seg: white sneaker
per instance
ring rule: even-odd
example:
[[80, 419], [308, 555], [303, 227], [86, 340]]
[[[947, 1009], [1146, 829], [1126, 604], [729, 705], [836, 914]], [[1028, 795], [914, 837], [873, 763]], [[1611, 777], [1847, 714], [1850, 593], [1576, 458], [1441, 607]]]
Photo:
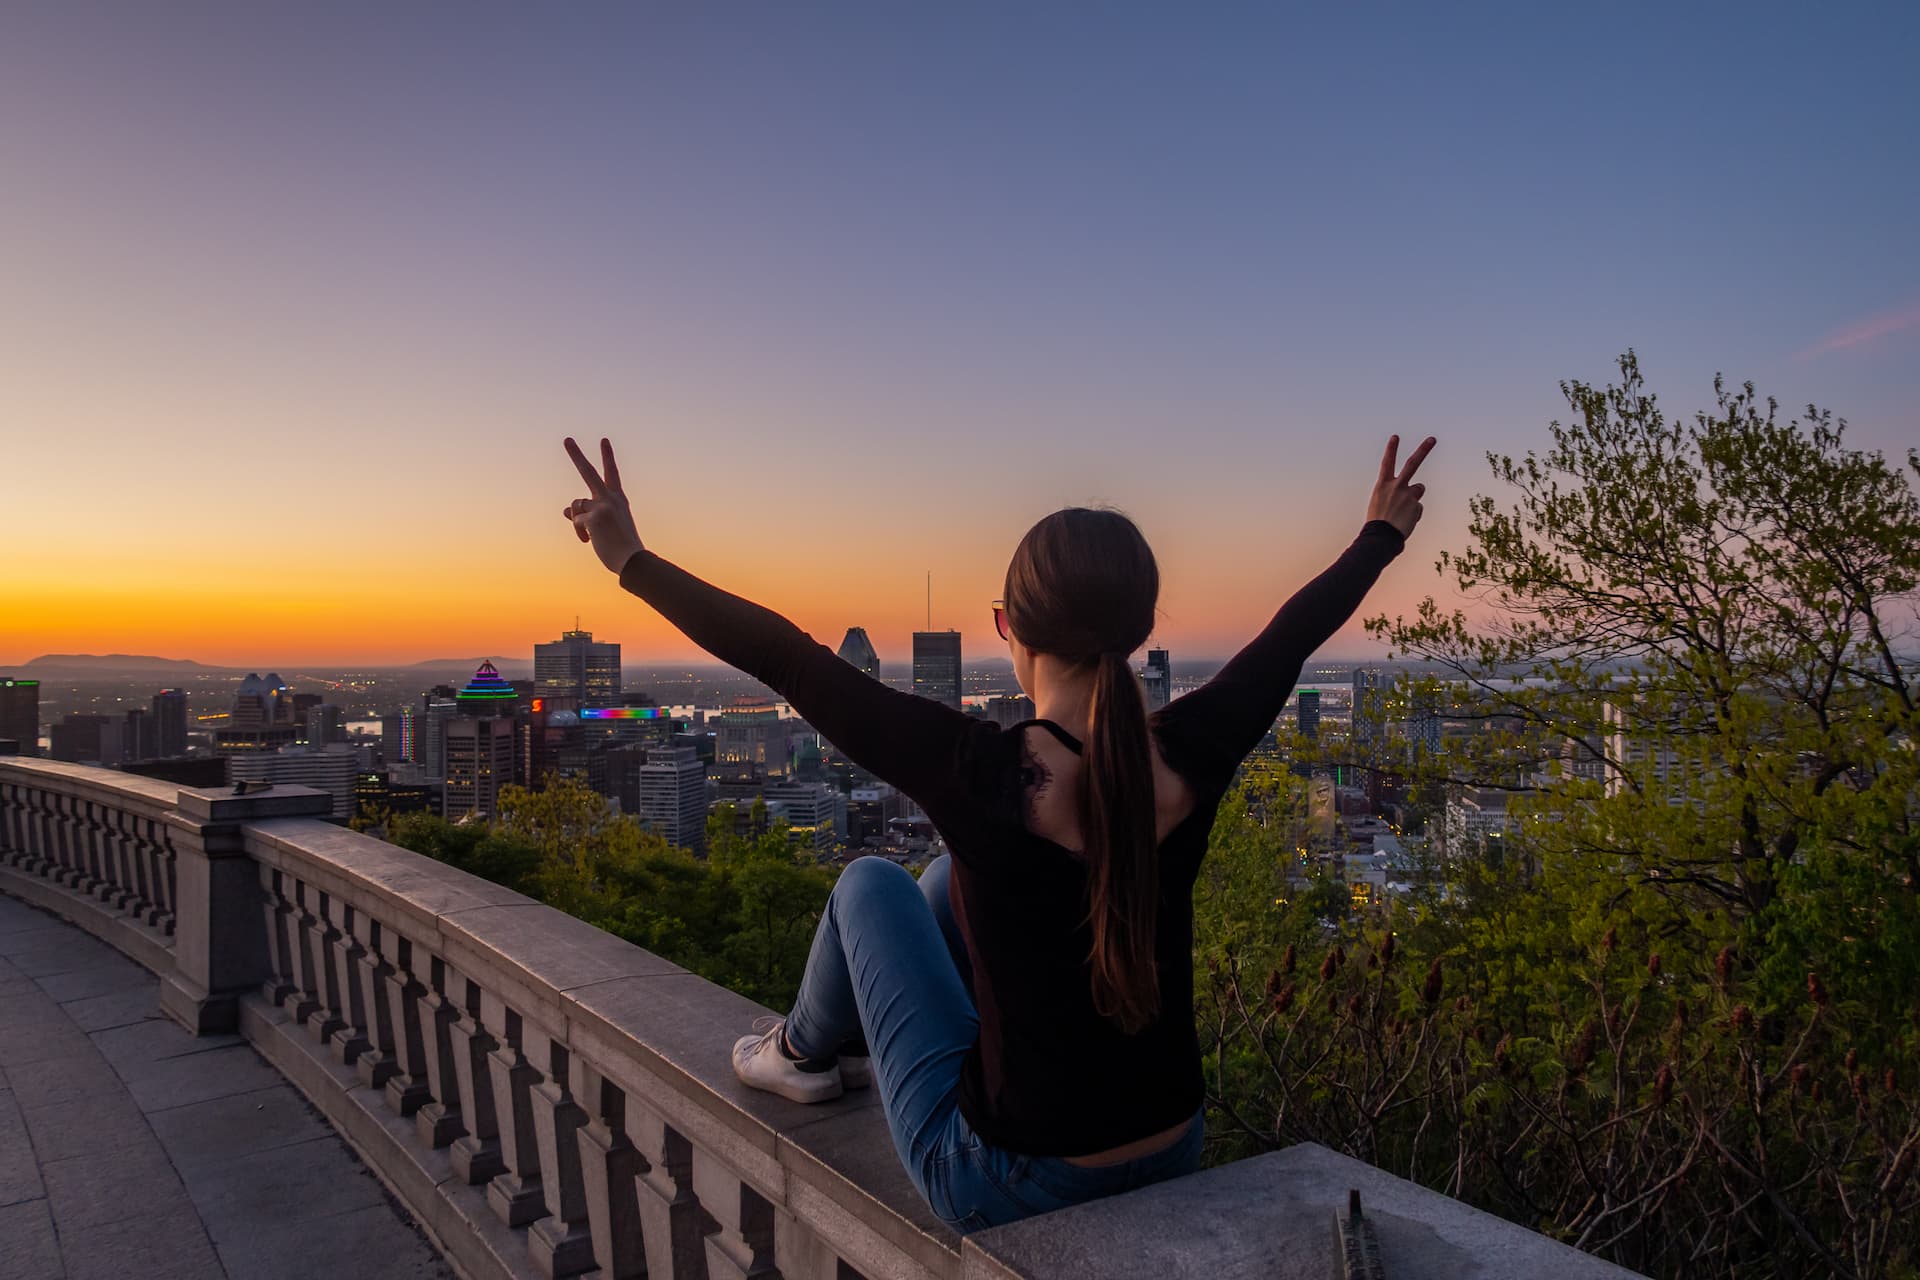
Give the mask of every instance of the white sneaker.
[[817, 1072], [805, 1072], [782, 1051], [779, 1044], [784, 1024], [781, 1018], [761, 1018], [755, 1022], [756, 1033], [739, 1039], [732, 1050], [732, 1063], [738, 1078], [748, 1086], [778, 1094], [796, 1102], [808, 1104], [829, 1101], [842, 1095], [843, 1087], [841, 1071], [833, 1069]]
[[843, 1086], [848, 1089], [868, 1088], [871, 1084], [871, 1076], [870, 1057], [864, 1055], [856, 1056], [843, 1054], [838, 1059], [839, 1071]]

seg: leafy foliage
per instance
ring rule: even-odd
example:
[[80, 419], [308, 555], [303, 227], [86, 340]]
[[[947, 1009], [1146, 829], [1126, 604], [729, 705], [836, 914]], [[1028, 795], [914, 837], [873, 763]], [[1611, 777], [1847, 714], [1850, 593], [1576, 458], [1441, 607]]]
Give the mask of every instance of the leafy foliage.
[[1259, 779], [1225, 801], [1196, 905], [1201, 1027], [1222, 1157], [1311, 1138], [1642, 1270], [1671, 1277], [1920, 1276], [1920, 1077], [1920, 773], [1910, 639], [1920, 566], [1919, 456], [1900, 467], [1844, 444], [1844, 424], [1817, 410], [1789, 423], [1751, 389], [1716, 386], [1716, 409], [1684, 424], [1665, 417], [1628, 354], [1617, 387], [1563, 386], [1574, 415], [1543, 454], [1488, 460], [1513, 499], [1475, 498], [1469, 547], [1440, 561], [1481, 609], [1474, 618], [1425, 602], [1414, 617], [1369, 623], [1396, 651], [1447, 672], [1395, 690], [1397, 705], [1441, 705], [1450, 720], [1480, 726], [1436, 753], [1389, 744], [1353, 764], [1394, 770], [1410, 794], [1430, 799], [1461, 783], [1509, 790], [1516, 820], [1501, 860], [1455, 858], [1445, 869], [1451, 892], [1417, 897], [1370, 919], [1338, 921], [1266, 881], [1295, 848], [1286, 832], [1248, 817], [1272, 808]]
[[557, 780], [540, 790], [503, 788], [499, 816], [493, 824], [453, 824], [425, 814], [407, 815], [390, 820], [387, 836], [392, 842], [491, 880], [567, 912], [774, 1008], [789, 1007], [797, 990], [815, 925], [833, 883], [833, 872], [795, 856], [782, 824], [748, 837], [736, 833], [732, 814], [725, 810], [710, 818], [706, 859], [671, 845], [629, 817], [608, 814], [605, 799], [577, 780]]

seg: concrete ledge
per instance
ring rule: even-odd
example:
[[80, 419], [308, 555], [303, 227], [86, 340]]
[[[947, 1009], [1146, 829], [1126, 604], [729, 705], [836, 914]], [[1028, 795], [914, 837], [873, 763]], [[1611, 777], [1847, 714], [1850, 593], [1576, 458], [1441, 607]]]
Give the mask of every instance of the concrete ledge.
[[0, 891], [53, 913], [103, 941], [148, 970], [164, 978], [174, 969], [172, 940], [161, 931], [141, 924], [96, 898], [76, 892], [43, 877], [0, 863]]
[[1327, 1148], [1310, 1143], [969, 1236], [963, 1247], [963, 1280], [1018, 1280], [1039, 1275], [1051, 1280], [1158, 1280], [1191, 1275], [1217, 1280], [1321, 1280], [1344, 1273], [1336, 1247], [1335, 1213], [1344, 1211], [1349, 1189], [1357, 1189], [1380, 1246], [1386, 1276], [1398, 1280], [1634, 1280], [1636, 1274]]

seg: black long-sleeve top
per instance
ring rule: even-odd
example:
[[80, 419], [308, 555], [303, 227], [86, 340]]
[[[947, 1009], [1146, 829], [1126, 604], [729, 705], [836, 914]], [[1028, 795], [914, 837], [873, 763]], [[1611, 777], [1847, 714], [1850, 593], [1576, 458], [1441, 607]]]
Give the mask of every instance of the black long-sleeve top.
[[1204, 1088], [1192, 1007], [1192, 890], [1219, 802], [1244, 757], [1274, 724], [1306, 659], [1350, 617], [1404, 540], [1392, 524], [1371, 520], [1339, 559], [1285, 602], [1266, 627], [1208, 683], [1154, 713], [1150, 722], [1163, 758], [1195, 791], [1194, 810], [1161, 842], [1157, 958], [1161, 1005], [1158, 1019], [1137, 1034], [1126, 1035], [1096, 1011], [1091, 996], [1087, 877], [1080, 857], [1024, 826], [1027, 767], [1022, 726], [1005, 729], [924, 698], [889, 688], [854, 668], [778, 614], [713, 587], [644, 549], [627, 562], [619, 579], [709, 653], [769, 685], [848, 757], [917, 800], [944, 836], [952, 854], [951, 902], [970, 954], [981, 1032], [963, 1067], [958, 1104], [973, 1130], [1002, 1149], [1043, 1157], [1099, 1153], [1172, 1127], [1198, 1111]]

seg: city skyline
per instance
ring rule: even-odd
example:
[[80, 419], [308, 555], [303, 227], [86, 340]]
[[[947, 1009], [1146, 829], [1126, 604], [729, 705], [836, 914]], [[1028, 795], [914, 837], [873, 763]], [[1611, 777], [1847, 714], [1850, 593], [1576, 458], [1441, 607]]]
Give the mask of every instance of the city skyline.
[[[26, 536], [0, 568], [0, 670], [47, 652], [142, 652], [232, 666], [413, 662], [451, 652], [527, 653], [579, 612], [641, 663], [700, 661], [696, 650], [593, 563], [555, 513], [579, 488], [558, 441], [609, 435], [623, 451], [647, 544], [694, 573], [783, 611], [825, 644], [862, 625], [890, 663], [904, 660], [933, 574], [933, 627], [961, 630], [968, 660], [997, 655], [987, 611], [1018, 537], [1056, 506], [1104, 500], [1135, 516], [1162, 561], [1162, 646], [1225, 657], [1352, 536], [1384, 436], [1435, 433], [1426, 522], [1360, 615], [1405, 613], [1437, 587], [1434, 558], [1464, 544], [1468, 499], [1493, 488], [1481, 455], [1543, 447], [1564, 378], [1604, 381], [1629, 346], [1676, 417], [1710, 405], [1714, 373], [1848, 417], [1851, 443], [1898, 453], [1920, 436], [1920, 265], [1909, 227], [1920, 171], [1900, 161], [1920, 124], [1908, 63], [1920, 26], [1912, 6], [1619, 12], [1190, 14], [1124, 4], [1085, 14], [756, 9], [752, 41], [722, 15], [577, 10], [564, 21], [482, 5], [260, 12], [122, 4], [12, 8], [0, 44], [0, 141], [15, 195], [0, 213], [0, 337], [13, 360], [0, 386], [0, 507]], [[1608, 49], [1607, 74], [1568, 72], [1567, 49]], [[1360, 659], [1378, 653], [1354, 623], [1325, 652]]]

